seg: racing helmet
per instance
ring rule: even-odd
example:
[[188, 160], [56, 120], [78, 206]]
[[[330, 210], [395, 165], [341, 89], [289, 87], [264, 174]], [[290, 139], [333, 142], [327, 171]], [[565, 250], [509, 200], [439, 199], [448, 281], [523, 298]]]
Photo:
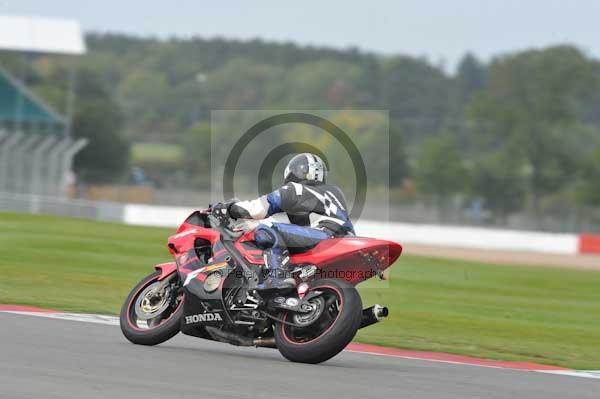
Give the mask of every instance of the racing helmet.
[[309, 153], [302, 153], [294, 156], [288, 163], [284, 172], [284, 180], [286, 184], [291, 182], [302, 183], [326, 183], [327, 169], [325, 162], [317, 155]]

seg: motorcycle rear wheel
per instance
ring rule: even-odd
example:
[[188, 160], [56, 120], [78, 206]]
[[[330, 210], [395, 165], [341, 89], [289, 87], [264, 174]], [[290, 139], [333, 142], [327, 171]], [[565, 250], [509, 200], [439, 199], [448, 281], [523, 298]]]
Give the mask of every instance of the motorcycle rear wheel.
[[[159, 284], [158, 278], [160, 274], [158, 271], [147, 276], [138, 283], [130, 292], [122, 307], [120, 314], [120, 325], [123, 335], [131, 342], [135, 344], [146, 345], [156, 345], [168, 340], [180, 332], [180, 323], [183, 312], [183, 297], [175, 298], [175, 303], [171, 303], [171, 298], [168, 303], [163, 303], [164, 298], [155, 299], [152, 295], [152, 287]], [[147, 311], [156, 311], [155, 318], [145, 320], [138, 318], [139, 312], [144, 311], [141, 309], [136, 309], [136, 307], [145, 309]], [[177, 293], [173, 293], [170, 295], [177, 295]]]
[[321, 279], [312, 283], [310, 291], [322, 291], [319, 302], [315, 302], [315, 305], [322, 304], [323, 308], [317, 319], [303, 328], [291, 326], [285, 322], [294, 322], [294, 317], [289, 313], [284, 313], [282, 319], [285, 323], [277, 322], [275, 328], [275, 338], [277, 347], [281, 354], [290, 361], [313, 364], [324, 362], [341, 352], [353, 339], [360, 325], [362, 316], [362, 301], [355, 287], [343, 280], [329, 279]]

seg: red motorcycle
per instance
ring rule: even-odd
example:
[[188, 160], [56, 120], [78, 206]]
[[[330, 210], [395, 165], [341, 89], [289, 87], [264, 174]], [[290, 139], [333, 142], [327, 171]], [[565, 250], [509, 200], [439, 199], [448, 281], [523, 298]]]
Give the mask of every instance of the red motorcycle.
[[120, 319], [121, 330], [127, 339], [135, 344], [155, 345], [170, 339], [180, 331], [188, 335], [243, 346], [276, 347], [284, 357], [295, 362], [318, 363], [328, 360], [344, 349], [353, 338], [358, 330], [378, 322], [388, 315], [388, 309], [377, 304], [363, 311], [361, 298], [354, 285], [377, 275], [383, 279], [383, 271], [395, 262], [402, 252], [401, 245], [389, 241], [360, 237], [332, 238], [321, 242], [312, 249], [291, 255], [292, 275], [296, 281], [296, 287], [279, 290], [257, 290], [256, 288], [268, 275], [260, 248], [254, 243], [254, 229], [237, 228], [231, 220], [224, 221], [212, 216], [210, 210], [193, 212], [168, 241], [168, 248], [176, 261], [155, 265], [156, 272], [143, 279], [129, 294], [121, 310]]

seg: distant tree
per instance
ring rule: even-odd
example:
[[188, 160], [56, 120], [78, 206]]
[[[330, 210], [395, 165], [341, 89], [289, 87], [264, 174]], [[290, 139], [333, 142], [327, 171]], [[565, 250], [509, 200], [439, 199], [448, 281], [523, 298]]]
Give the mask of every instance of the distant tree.
[[76, 92], [77, 97], [76, 110], [73, 122], [72, 131], [73, 137], [89, 139], [89, 144], [75, 157], [74, 169], [84, 181], [98, 183], [115, 181], [127, 170], [130, 152], [130, 145], [122, 133], [123, 119], [120, 109], [99, 77], [94, 71], [87, 69], [80, 69], [78, 73], [78, 80]]
[[[404, 133], [396, 123], [387, 120], [387, 115], [379, 112], [357, 113], [350, 111], [334, 112], [332, 121], [342, 127], [351, 139], [358, 147], [360, 154], [367, 166], [369, 185], [381, 185], [387, 187], [401, 187], [411, 174], [404, 137]], [[347, 157], [346, 153], [337, 155], [343, 158]], [[346, 170], [342, 169], [342, 174], [348, 174]], [[340, 163], [335, 163], [338, 168]]]
[[[85, 66], [96, 71], [104, 82], [116, 87], [116, 100], [122, 106], [127, 137], [149, 137], [153, 140], [173, 140], [175, 134], [180, 139], [184, 132], [197, 122], [208, 121], [210, 109], [313, 108], [331, 109], [357, 107], [368, 109], [389, 109], [392, 117], [403, 129], [408, 146], [420, 141], [424, 132], [435, 134], [445, 122], [455, 100], [452, 91], [454, 83], [443, 71], [424, 60], [406, 56], [382, 57], [352, 49], [342, 50], [314, 47], [302, 47], [291, 43], [279, 44], [260, 40], [244, 41], [198, 38], [161, 40], [114, 34], [89, 34], [86, 39], [91, 51], [80, 59]], [[196, 79], [199, 73], [206, 77], [201, 83]]]
[[583, 161], [582, 176], [577, 192], [577, 199], [580, 204], [592, 206], [600, 206], [600, 145]]
[[152, 130], [160, 130], [159, 126], [164, 123], [164, 119], [173, 117], [162, 110], [166, 102], [164, 97], [170, 87], [164, 74], [159, 72], [140, 70], [134, 70], [125, 76], [118, 87], [115, 94], [120, 100], [120, 104], [124, 115], [135, 115], [135, 118], [126, 118], [127, 128], [139, 135]]
[[569, 128], [576, 123], [573, 105], [575, 100], [587, 94], [595, 83], [591, 65], [581, 52], [573, 47], [561, 46], [540, 50], [533, 50], [499, 58], [491, 65], [486, 89], [471, 100], [468, 113], [475, 126], [473, 139], [481, 144], [480, 151], [489, 153], [500, 147], [513, 154], [513, 160], [522, 162], [522, 167], [529, 171], [528, 185], [530, 189], [533, 209], [538, 212], [541, 197], [560, 188], [573, 172], [575, 154], [569, 150]]
[[486, 75], [486, 67], [471, 53], [467, 53], [459, 63], [457, 73], [455, 78], [458, 91], [458, 100], [463, 104], [467, 103], [471, 98], [473, 94], [483, 89], [485, 85]]
[[421, 146], [415, 169], [415, 175], [417, 187], [421, 193], [432, 195], [439, 202], [444, 198], [460, 192], [465, 188], [468, 181], [467, 171], [461, 154], [454, 139], [449, 135], [442, 135], [444, 136], [429, 138]]
[[516, 162], [514, 158], [510, 153], [500, 151], [495, 154], [481, 158], [472, 165], [471, 176], [471, 193], [475, 196], [483, 199], [485, 207], [493, 212], [494, 218], [504, 220], [510, 213], [521, 210], [524, 204], [526, 190], [523, 170], [519, 168], [520, 163]]
[[211, 132], [210, 125], [204, 121], [195, 125], [186, 132], [183, 140], [184, 148], [184, 164], [185, 170], [190, 178], [192, 186], [203, 189], [210, 189], [211, 169]]
[[[587, 125], [600, 126], [600, 112], [597, 111], [600, 109], [600, 90], [595, 89], [591, 91], [590, 95], [573, 105], [576, 107], [578, 120]], [[596, 82], [600, 82], [600, 62], [596, 59], [591, 59], [590, 62], [592, 64], [594, 79], [595, 77]], [[599, 135], [596, 132], [596, 136], [600, 139]]]
[[113, 96], [113, 92], [96, 69], [87, 67], [85, 62], [72, 65], [63, 59], [42, 56], [34, 59], [31, 64], [29, 73], [32, 89], [59, 112], [65, 112], [67, 105], [68, 82], [69, 72], [68, 68], [77, 67], [77, 78], [75, 88], [75, 110], [72, 122], [71, 133], [74, 138], [88, 138], [88, 145], [74, 157], [74, 169], [80, 180], [90, 183], [105, 183], [118, 181], [126, 171], [129, 165], [130, 143], [124, 136], [123, 129], [123, 116], [120, 108]]
[[389, 109], [391, 119], [398, 122], [405, 133], [409, 145], [417, 141], [421, 141], [425, 134], [439, 132], [452, 108], [452, 82], [442, 71], [423, 60], [402, 56], [387, 58], [382, 63], [379, 85], [381, 106], [385, 109]]
[[340, 108], [364, 105], [370, 94], [364, 90], [359, 89], [358, 85], [364, 76], [364, 72], [359, 66], [346, 62], [325, 59], [301, 64], [297, 66], [286, 75], [285, 100], [291, 107], [310, 107]]
[[254, 109], [269, 106], [276, 106], [282, 93], [281, 87], [283, 75], [283, 68], [242, 58], [236, 58], [229, 61], [218, 70], [207, 75], [207, 90], [206, 94], [209, 98], [211, 109]]
[[[461, 61], [456, 74], [452, 77], [425, 59], [399, 55], [387, 56], [365, 53], [355, 49], [339, 50], [257, 40], [248, 41], [197, 38], [164, 40], [113, 34], [92, 34], [87, 36], [88, 53], [76, 60], [83, 67], [78, 80], [81, 89], [91, 86], [100, 88], [98, 98], [79, 92], [76, 123], [82, 134], [91, 135], [94, 128], [119, 132], [122, 123], [125, 136], [185, 145], [188, 153], [184, 170], [187, 175], [172, 181], [206, 185], [207, 157], [197, 158], [205, 149], [210, 110], [227, 109], [389, 109], [390, 122], [389, 159], [377, 156], [384, 147], [371, 125], [379, 125], [365, 116], [345, 115], [342, 120], [360, 134], [353, 138], [369, 156], [370, 168], [379, 171], [389, 170], [389, 184], [398, 188], [412, 174], [419, 183], [418, 188], [429, 195], [442, 197], [448, 190], [431, 188], [416, 167], [424, 165], [425, 140], [447, 130], [453, 132], [453, 147], [465, 160], [474, 179], [451, 186], [486, 199], [487, 206], [499, 214], [512, 212], [522, 205], [522, 190], [526, 191], [524, 203], [535, 209], [547, 206], [559, 191], [569, 202], [574, 198], [571, 180], [594, 181], [579, 160], [600, 143], [598, 107], [600, 103], [596, 82], [600, 81], [600, 63], [568, 45], [504, 55], [487, 64], [468, 53]], [[64, 57], [29, 55], [30, 67], [26, 67], [27, 84], [60, 112], [65, 110], [64, 88], [68, 85]], [[90, 145], [77, 161], [78, 172], [89, 181], [116, 180], [125, 167], [127, 155], [112, 149], [110, 158], [103, 149], [95, 160]], [[120, 133], [92, 137], [98, 148], [127, 149]], [[19, 77], [23, 67], [20, 57], [4, 52], [0, 56], [3, 66]], [[333, 144], [320, 137], [311, 137], [324, 149], [333, 149]], [[505, 198], [498, 198], [492, 193], [505, 183], [508, 191]], [[378, 173], [377, 184], [388, 184], [387, 173]], [[515, 188], [509, 184], [510, 178], [520, 179]], [[109, 160], [111, 165], [91, 168]], [[89, 84], [86, 74], [94, 75]], [[248, 149], [251, 154], [260, 150]]]
[[390, 185], [393, 187], [400, 187], [411, 174], [411, 170], [409, 165], [406, 145], [403, 131], [401, 129], [394, 121], [391, 121], [390, 126], [390, 160]]

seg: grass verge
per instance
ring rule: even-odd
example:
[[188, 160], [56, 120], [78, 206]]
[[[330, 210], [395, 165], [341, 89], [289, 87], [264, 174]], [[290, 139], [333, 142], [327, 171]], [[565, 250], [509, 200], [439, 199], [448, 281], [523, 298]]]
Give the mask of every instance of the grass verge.
[[[408, 256], [402, 256], [393, 268], [389, 285], [370, 281], [361, 290], [364, 306], [379, 303], [390, 307], [390, 317], [383, 322], [360, 331], [356, 339], [361, 342], [404, 348], [448, 352], [497, 359], [531, 361], [582, 369], [600, 369], [600, 316], [600, 272], [549, 269], [536, 267], [495, 265]], [[129, 290], [140, 278], [151, 272], [154, 264], [170, 260], [166, 247], [166, 239], [173, 231], [169, 229], [135, 227], [66, 218], [0, 213], [0, 303], [20, 304], [53, 308], [71, 311], [116, 314]]]
[[165, 162], [175, 162], [180, 161], [184, 158], [183, 149], [180, 145], [175, 144], [148, 142], [144, 142], [142, 143], [134, 143], [132, 147], [132, 157], [135, 162], [162, 161]]

